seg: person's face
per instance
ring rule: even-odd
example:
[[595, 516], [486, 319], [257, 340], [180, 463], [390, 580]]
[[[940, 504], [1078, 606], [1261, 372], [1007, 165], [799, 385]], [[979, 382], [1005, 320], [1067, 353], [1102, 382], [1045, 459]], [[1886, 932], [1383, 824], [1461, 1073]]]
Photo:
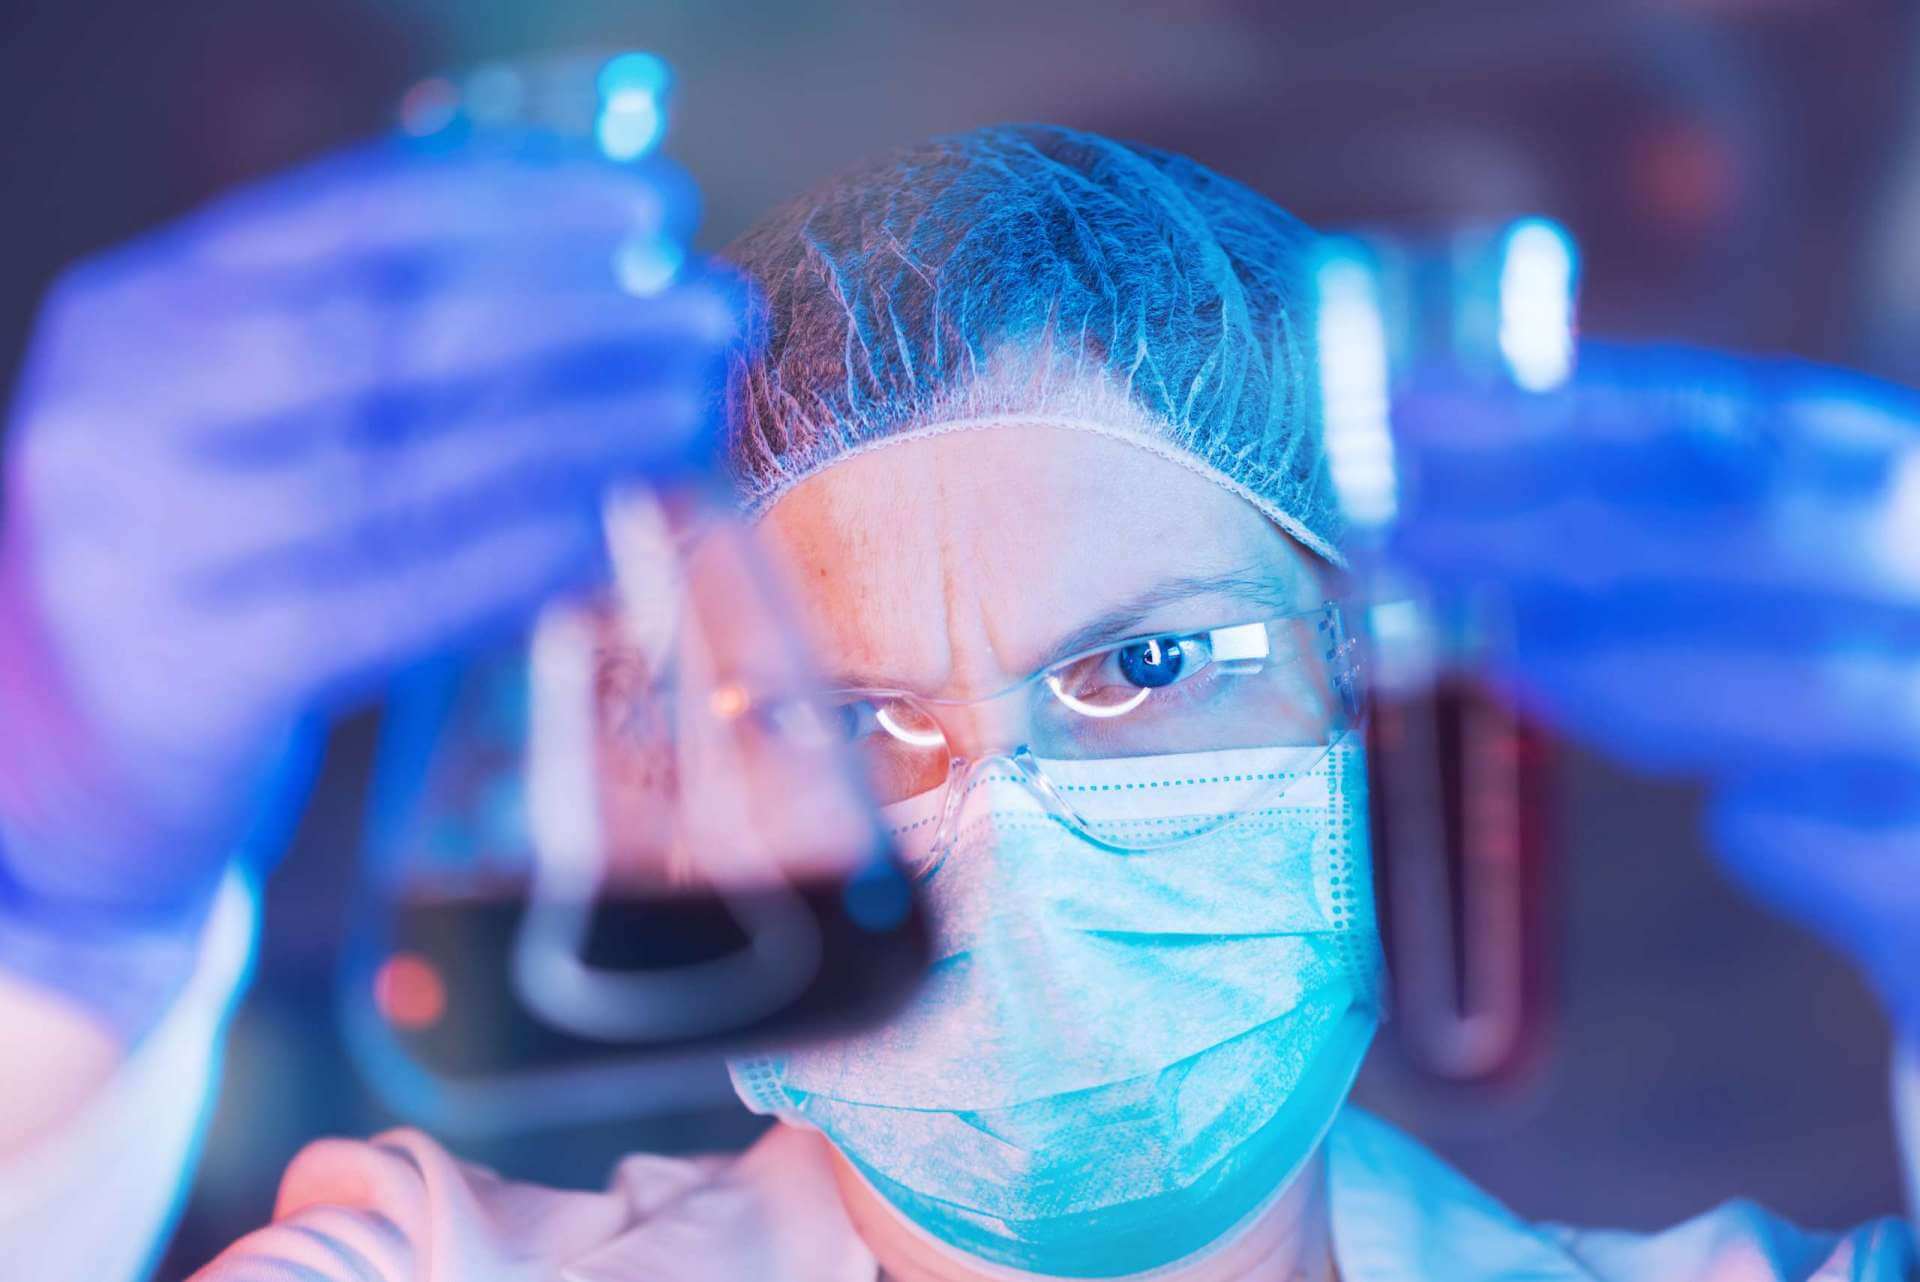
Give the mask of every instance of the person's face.
[[[761, 526], [762, 537], [791, 575], [796, 607], [828, 686], [902, 689], [938, 698], [969, 699], [998, 692], [1058, 657], [1145, 633], [1192, 631], [1266, 615], [1313, 609], [1326, 595], [1320, 563], [1245, 500], [1194, 471], [1133, 444], [1089, 431], [1013, 423], [908, 441], [854, 456], [801, 483], [774, 505]], [[967, 756], [1012, 746], [990, 741], [996, 730], [956, 717], [945, 727], [954, 750]]]

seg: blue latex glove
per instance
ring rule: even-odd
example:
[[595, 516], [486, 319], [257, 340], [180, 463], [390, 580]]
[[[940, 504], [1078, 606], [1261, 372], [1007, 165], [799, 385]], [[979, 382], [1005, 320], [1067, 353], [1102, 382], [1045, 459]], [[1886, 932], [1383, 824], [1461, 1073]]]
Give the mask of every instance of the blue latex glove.
[[713, 444], [703, 424], [735, 308], [718, 282], [687, 283], [642, 300], [620, 292], [612, 265], [622, 244], [683, 244], [693, 216], [691, 187], [675, 170], [618, 167], [545, 139], [491, 140], [484, 150], [430, 151], [398, 141], [357, 150], [236, 194], [173, 226], [70, 271], [47, 299], [13, 408], [0, 567], [0, 964], [37, 972], [130, 1027], [154, 1009], [165, 970], [235, 852], [291, 802], [285, 782], [301, 727], [373, 692], [401, 665], [519, 623], [543, 599], [601, 574], [600, 497], [612, 482], [702, 465]]
[[1576, 382], [1552, 398], [1502, 397], [1428, 384], [1395, 408], [1405, 472], [1405, 518], [1392, 553], [1424, 576], [1453, 591], [1491, 585], [1514, 602], [1519, 647], [1507, 674], [1518, 697], [1556, 724], [1642, 769], [1704, 777], [1713, 789], [1713, 835], [1726, 868], [1776, 909], [1813, 929], [1864, 967], [1910, 1036], [1920, 1031], [1920, 396], [1841, 371], [1690, 351], [1596, 346], [1583, 350]]

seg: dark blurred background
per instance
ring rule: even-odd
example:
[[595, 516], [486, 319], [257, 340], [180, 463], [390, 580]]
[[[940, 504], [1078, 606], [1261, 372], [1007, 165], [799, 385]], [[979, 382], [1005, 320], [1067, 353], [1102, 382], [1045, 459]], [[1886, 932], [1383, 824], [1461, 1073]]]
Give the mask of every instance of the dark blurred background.
[[[941, 131], [1006, 119], [1056, 120], [1180, 150], [1253, 185], [1317, 224], [1544, 212], [1568, 223], [1586, 248], [1588, 330], [1795, 352], [1913, 377], [1920, 369], [1912, 322], [1920, 311], [1920, 8], [1894, 0], [1669, 0], [1665, 2], [1168, 0], [1155, 4], [978, 0], [934, 6], [827, 0], [209, 0], [14, 0], [0, 14], [0, 117], [6, 120], [5, 252], [0, 255], [0, 351], [13, 369], [46, 283], [61, 266], [250, 178], [385, 128], [406, 85], [432, 71], [537, 51], [623, 43], [666, 54], [680, 80], [670, 147], [706, 193], [704, 244], [717, 246], [768, 206], [866, 154]], [[1836, 1226], [1896, 1209], [1899, 1195], [1886, 1100], [1886, 1030], [1868, 994], [1832, 954], [1751, 906], [1714, 873], [1691, 795], [1571, 754], [1561, 770], [1558, 1017], [1550, 1052], [1530, 1082], [1498, 1098], [1437, 1090], [1407, 1072], [1387, 1040], [1362, 1081], [1362, 1101], [1404, 1123], [1527, 1216], [1639, 1228], [1667, 1224], [1742, 1194], [1813, 1225]], [[259, 980], [237, 1023], [207, 1155], [163, 1278], [179, 1278], [269, 1212], [278, 1170], [306, 1139], [393, 1123], [352, 1072], [332, 1025], [332, 969], [356, 852], [373, 719], [342, 725], [288, 867], [270, 890]], [[626, 1148], [718, 1148], [745, 1142], [757, 1123], [733, 1109], [456, 1146], [515, 1175], [594, 1185]]]

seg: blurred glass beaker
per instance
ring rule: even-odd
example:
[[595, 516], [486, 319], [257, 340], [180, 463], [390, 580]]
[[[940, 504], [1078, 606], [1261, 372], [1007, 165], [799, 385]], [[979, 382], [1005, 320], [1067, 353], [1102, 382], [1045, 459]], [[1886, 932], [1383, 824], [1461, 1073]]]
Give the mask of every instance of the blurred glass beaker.
[[[398, 682], [389, 699], [376, 768], [361, 884], [342, 961], [341, 1008], [350, 1041], [374, 1085], [403, 1113], [447, 1130], [494, 1131], [684, 1108], [728, 1093], [720, 1052], [832, 1032], [885, 1015], [909, 995], [928, 959], [926, 925], [877, 825], [864, 780], [815, 699], [805, 649], [745, 528], [714, 481], [690, 477], [664, 491], [608, 495], [605, 524], [614, 584], [599, 595], [549, 603], [520, 643], [436, 660]], [[664, 69], [646, 55], [620, 54], [486, 68], [409, 94], [407, 128], [446, 131], [452, 145], [487, 145], [488, 129], [528, 131], [595, 147], [613, 164], [649, 151], [664, 119]], [[645, 295], [628, 270], [645, 258], [671, 277], [678, 257], [622, 252], [609, 266], [611, 285]]]
[[1368, 653], [1370, 799], [1378, 894], [1398, 1040], [1412, 1061], [1432, 1075], [1459, 1082], [1509, 1079], [1524, 1069], [1540, 1046], [1550, 1004], [1546, 910], [1550, 852], [1549, 745], [1543, 733], [1484, 683], [1488, 663], [1513, 641], [1505, 609], [1496, 596], [1439, 597], [1397, 572], [1379, 553], [1398, 514], [1400, 482], [1390, 429], [1394, 397], [1437, 369], [1453, 384], [1544, 393], [1564, 382], [1573, 369], [1578, 259], [1571, 236], [1548, 220], [1529, 217], [1501, 227], [1470, 227], [1432, 234], [1372, 231], [1329, 238], [1315, 266], [1317, 336], [1330, 474], [1347, 517]]

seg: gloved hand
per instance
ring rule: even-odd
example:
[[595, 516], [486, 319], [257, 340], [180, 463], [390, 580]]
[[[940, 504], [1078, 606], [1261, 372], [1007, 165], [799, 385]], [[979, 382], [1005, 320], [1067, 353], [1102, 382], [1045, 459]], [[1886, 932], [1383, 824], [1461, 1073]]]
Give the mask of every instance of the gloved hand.
[[[707, 405], [735, 308], [718, 282], [688, 282], [643, 299], [621, 292], [612, 265], [623, 244], [680, 245], [691, 225], [691, 186], [672, 169], [623, 167], [530, 138], [453, 152], [394, 141], [349, 152], [251, 189], [68, 273], [46, 302], [12, 410], [0, 563], [0, 965], [63, 969], [6, 949], [7, 928], [111, 944], [116, 928], [172, 936], [189, 929], [237, 846], [289, 801], [280, 782], [302, 726], [374, 691], [401, 665], [514, 625], [548, 596], [601, 574], [600, 498], [611, 483], [705, 464]], [[110, 977], [48, 976], [113, 1006]]]
[[1726, 868], [1776, 909], [1815, 930], [1866, 969], [1910, 1037], [1920, 1037], [1920, 396], [1841, 371], [1683, 350], [1594, 346], [1582, 350], [1580, 372], [1564, 393], [1537, 398], [1426, 384], [1395, 407], [1395, 432], [1404, 472], [1403, 517], [1391, 554], [1446, 591], [1491, 585], [1513, 602], [1519, 645], [1505, 674], [1518, 698], [1566, 730], [1643, 769], [1704, 777], [1711, 784], [1713, 837]]

